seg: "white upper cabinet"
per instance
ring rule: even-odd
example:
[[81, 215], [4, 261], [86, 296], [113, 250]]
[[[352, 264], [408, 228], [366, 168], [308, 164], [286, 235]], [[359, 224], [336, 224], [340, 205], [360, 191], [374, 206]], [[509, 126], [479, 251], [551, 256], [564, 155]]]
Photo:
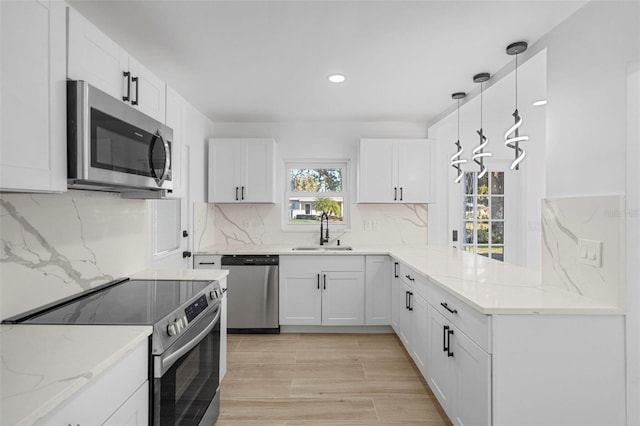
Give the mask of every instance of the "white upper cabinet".
[[359, 143], [358, 170], [358, 202], [363, 203], [427, 203], [432, 201], [431, 154], [431, 141], [424, 139], [362, 139]]
[[274, 185], [275, 179], [275, 141], [271, 139], [209, 139], [209, 178], [208, 201], [218, 203], [234, 203], [238, 202], [261, 203], [275, 203], [275, 197]]
[[66, 89], [65, 66], [65, 11], [63, 2], [51, 1], [0, 1], [1, 66], [0, 73], [0, 191], [66, 192]]
[[171, 150], [173, 190], [171, 194], [175, 197], [180, 198], [186, 193], [188, 180], [186, 175], [187, 171], [183, 169], [182, 164], [183, 160], [182, 155], [184, 143], [184, 133], [186, 117], [186, 101], [176, 92], [167, 86], [166, 101], [166, 115], [165, 124], [173, 130], [173, 138], [171, 142]]
[[112, 40], [72, 8], [67, 8], [68, 40], [67, 75], [70, 80], [83, 80], [103, 91], [137, 108], [142, 112], [164, 123], [165, 115], [165, 84]]

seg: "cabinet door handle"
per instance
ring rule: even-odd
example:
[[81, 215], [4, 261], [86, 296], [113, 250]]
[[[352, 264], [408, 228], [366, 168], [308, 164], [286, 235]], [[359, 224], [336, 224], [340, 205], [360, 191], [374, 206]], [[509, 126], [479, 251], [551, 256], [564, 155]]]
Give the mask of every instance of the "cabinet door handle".
[[238, 197], [238, 193], [239, 187], [235, 187], [235, 200], [238, 201], [239, 199]]
[[397, 187], [394, 187], [394, 201], [397, 201]]
[[453, 357], [454, 355], [454, 354], [451, 350], [451, 340], [450, 342], [451, 335], [455, 334], [454, 333], [453, 329], [448, 329], [447, 332], [447, 353], [448, 357]]
[[326, 274], [323, 274], [323, 289], [326, 290]]
[[443, 352], [448, 352], [447, 343], [447, 331], [449, 330], [449, 326], [445, 325], [443, 327]]
[[398, 270], [399, 263], [397, 262], [395, 262], [394, 265], [394, 278], [398, 278], [399, 277]]
[[123, 101], [128, 102], [130, 99], [130, 72], [126, 71], [123, 72], [123, 76], [126, 80], [127, 86], [127, 92], [126, 96], [123, 96], [122, 99]]
[[403, 201], [403, 189], [404, 188], [400, 187], [400, 201]]
[[198, 262], [199, 265], [214, 265], [217, 263], [213, 262]]
[[244, 200], [245, 198], [245, 188], [243, 185], [241, 188], [241, 200]]
[[412, 301], [413, 292], [409, 292], [409, 311], [412, 311], [413, 310]]
[[409, 293], [408, 291], [405, 291], [405, 309], [408, 309], [409, 307], [408, 297]]
[[319, 291], [320, 287], [320, 275], [318, 272], [317, 277], [317, 288]]
[[131, 102], [132, 105], [138, 105], [139, 97], [139, 78], [137, 77], [132, 77], [131, 79], [132, 83], [135, 83], [135, 100], [132, 99]]
[[446, 302], [441, 302], [440, 305], [446, 309], [448, 311], [453, 314], [457, 314], [459, 312], [455, 309], [450, 308]]

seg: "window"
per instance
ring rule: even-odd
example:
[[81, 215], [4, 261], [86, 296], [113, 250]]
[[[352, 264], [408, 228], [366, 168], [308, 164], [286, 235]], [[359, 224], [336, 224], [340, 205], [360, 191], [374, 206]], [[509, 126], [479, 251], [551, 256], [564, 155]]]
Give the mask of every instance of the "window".
[[284, 224], [293, 226], [317, 224], [323, 211], [327, 213], [332, 224], [345, 225], [346, 220], [347, 198], [345, 189], [346, 163], [286, 163], [287, 181], [286, 203], [289, 207]]
[[502, 261], [504, 260], [504, 172], [488, 172], [478, 181], [476, 172], [465, 172], [464, 181], [464, 228], [464, 238], [463, 242], [464, 250]]
[[151, 212], [152, 216], [151, 220], [152, 224], [152, 256], [155, 258], [168, 254], [180, 249], [181, 207], [180, 200], [176, 199], [169, 199], [167, 200], [153, 200]]

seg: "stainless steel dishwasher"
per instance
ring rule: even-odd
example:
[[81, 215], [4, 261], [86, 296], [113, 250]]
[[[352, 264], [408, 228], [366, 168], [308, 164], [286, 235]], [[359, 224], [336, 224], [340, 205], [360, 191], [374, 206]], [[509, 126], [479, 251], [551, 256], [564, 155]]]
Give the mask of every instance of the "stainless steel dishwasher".
[[279, 255], [226, 255], [221, 258], [221, 269], [229, 270], [227, 281], [227, 332], [232, 333], [272, 333], [276, 334], [280, 332], [278, 302], [279, 304]]

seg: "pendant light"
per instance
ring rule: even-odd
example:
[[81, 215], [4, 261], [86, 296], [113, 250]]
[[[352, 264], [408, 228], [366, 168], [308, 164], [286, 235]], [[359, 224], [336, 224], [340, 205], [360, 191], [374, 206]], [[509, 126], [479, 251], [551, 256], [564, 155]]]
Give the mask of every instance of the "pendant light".
[[457, 150], [455, 154], [451, 157], [450, 161], [450, 165], [457, 170], [457, 175], [453, 183], [458, 183], [461, 181], [463, 174], [460, 165], [465, 163], [468, 161], [460, 158], [464, 150], [460, 143], [459, 120], [459, 116], [460, 100], [466, 97], [466, 93], [462, 92], [456, 92], [451, 95], [453, 99], [457, 100], [457, 133], [458, 137], [455, 143]]
[[481, 167], [477, 178], [480, 179], [487, 173], [487, 169], [484, 163], [484, 158], [493, 155], [489, 152], [484, 152], [484, 148], [488, 145], [488, 140], [484, 133], [482, 126], [483, 90], [483, 83], [490, 79], [490, 73], [481, 73], [474, 75], [473, 80], [476, 83], [480, 83], [481, 87], [480, 100], [480, 129], [476, 132], [479, 136], [479, 145], [472, 150], [472, 160]]
[[519, 135], [519, 129], [523, 122], [522, 118], [519, 114], [518, 107], [518, 100], [517, 96], [518, 92], [518, 54], [526, 51], [528, 44], [522, 40], [511, 44], [507, 46], [506, 51], [507, 55], [516, 55], [515, 72], [515, 110], [512, 115], [514, 118], [514, 123], [506, 132], [504, 136], [506, 146], [515, 150], [515, 158], [510, 167], [511, 170], [519, 170], [519, 163], [525, 158], [526, 154], [525, 150], [520, 146], [520, 142], [528, 141], [529, 137]]

